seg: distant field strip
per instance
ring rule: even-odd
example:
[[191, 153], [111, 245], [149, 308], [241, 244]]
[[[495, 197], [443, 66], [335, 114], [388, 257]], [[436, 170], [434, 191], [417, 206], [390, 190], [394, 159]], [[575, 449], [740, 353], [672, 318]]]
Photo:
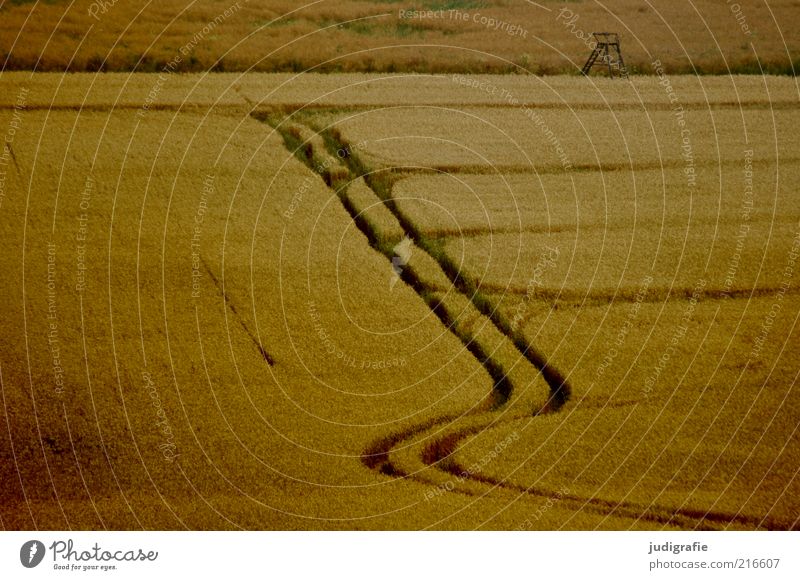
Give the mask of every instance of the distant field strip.
[[[477, 288], [495, 292], [507, 291], [518, 294], [528, 292], [534, 274], [536, 289], [550, 298], [562, 290], [566, 296], [578, 295], [582, 291], [588, 296], [598, 294], [606, 296], [634, 289], [644, 276], [652, 275], [654, 292], [663, 298], [670, 290], [679, 294], [701, 277], [707, 280], [705, 291], [711, 295], [750, 290], [756, 295], [779, 287], [785, 276], [783, 270], [768, 265], [792, 251], [799, 218], [793, 223], [753, 223], [745, 238], [738, 227], [700, 224], [696, 227], [655, 229], [594, 230], [548, 234], [503, 234], [448, 238], [442, 246], [450, 261], [458, 266], [463, 275], [473, 280]], [[558, 261], [535, 274], [535, 263], [548, 252], [558, 255]]]
[[[654, 76], [638, 76], [624, 83], [599, 77], [589, 79], [565, 76], [542, 77], [526, 75], [472, 75], [392, 74], [252, 74], [222, 73], [195, 75], [170, 74], [161, 83], [157, 75], [133, 75], [122, 73], [38, 73], [7, 71], [3, 73], [4, 92], [0, 96], [0, 108], [12, 107], [21, 88], [31, 89], [26, 104], [30, 107], [143, 107], [163, 107], [254, 104], [257, 110], [293, 112], [300, 109], [323, 108], [330, 112], [398, 106], [480, 107], [518, 109], [524, 104], [539, 109], [570, 107], [613, 110], [644, 107], [659, 110], [674, 106], [659, 79]], [[688, 109], [721, 107], [782, 109], [795, 106], [800, 95], [792, 77], [768, 76], [707, 76], [677, 75], [666, 77], [682, 105]], [[508, 96], [518, 99], [516, 105], [508, 103]]]
[[[547, 405], [558, 407], [567, 399], [569, 387], [557, 371], [550, 368], [544, 358], [528, 346], [517, 351], [495, 327], [496, 321], [477, 312], [465, 314], [474, 307], [469, 304], [469, 294], [465, 294], [468, 300], [459, 306], [457, 286], [450, 286], [442, 299], [435, 293], [438, 287], [427, 284], [426, 280], [447, 280], [439, 265], [428, 257], [426, 250], [419, 246], [420, 240], [416, 238], [417, 244], [410, 251], [410, 258], [400, 275], [428, 304], [445, 326], [459, 338], [493, 378], [495, 391], [494, 407], [505, 405], [511, 396], [516, 383], [519, 390], [529, 387], [536, 374], [525, 373], [524, 366], [532, 364], [540, 372], [549, 385], [552, 395]], [[308, 164], [311, 169], [317, 171], [337, 193], [355, 221], [373, 246], [392, 260], [401, 232], [406, 236], [412, 236], [413, 232], [406, 231], [394, 215], [386, 214], [382, 223], [375, 223], [369, 219], [368, 207], [362, 212], [357, 204], [370, 204], [369, 196], [358, 201], [354, 194], [363, 189], [373, 176], [350, 173], [346, 165], [339, 163], [333, 154], [341, 150], [341, 159], [353, 159], [355, 153], [347, 144], [335, 143], [329, 152], [322, 137], [306, 128], [281, 121], [270, 121], [283, 133], [288, 149]], [[462, 323], [465, 316], [480, 319], [466, 330]], [[373, 193], [371, 205], [383, 206], [379, 197]], [[386, 227], [398, 233], [391, 237], [385, 235]]]

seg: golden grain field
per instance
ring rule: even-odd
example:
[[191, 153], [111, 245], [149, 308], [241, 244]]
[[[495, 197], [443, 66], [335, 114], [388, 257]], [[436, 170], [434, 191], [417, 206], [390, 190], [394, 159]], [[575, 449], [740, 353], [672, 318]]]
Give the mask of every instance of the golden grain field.
[[452, 72], [560, 74], [577, 72], [589, 54], [588, 37], [593, 30], [622, 30], [627, 65], [633, 72], [650, 73], [654, 47], [658, 47], [658, 57], [672, 73], [708, 74], [747, 73], [791, 74], [797, 67], [798, 40], [792, 29], [797, 9], [795, 0], [740, 0], [736, 3], [701, 0], [690, 2], [615, 0], [602, 5], [586, 0], [523, 2], [508, 0], [350, 0], [298, 3], [285, 0], [175, 0], [154, 5], [104, 0], [47, 1], [9, 0], [0, 5], [0, 58], [5, 70], [159, 72], [165, 68], [179, 72], [219, 71], [407, 72], [430, 73]]

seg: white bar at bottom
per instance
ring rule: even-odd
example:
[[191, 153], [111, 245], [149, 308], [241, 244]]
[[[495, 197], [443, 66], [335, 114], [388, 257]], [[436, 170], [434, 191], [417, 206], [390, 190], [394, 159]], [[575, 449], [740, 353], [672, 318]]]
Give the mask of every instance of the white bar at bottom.
[[[70, 578], [156, 579], [197, 574], [201, 578], [246, 578], [250, 577], [373, 580], [448, 578], [464, 579], [573, 577], [656, 578], [763, 578], [767, 579], [800, 578], [800, 535], [792, 532], [342, 532], [4, 532], [0, 534], [0, 578]], [[37, 559], [40, 544], [44, 546], [44, 555], [35, 567], [27, 568], [22, 560]], [[126, 557], [146, 558], [127, 562]], [[30, 547], [33, 540], [39, 542], [34, 550]]]

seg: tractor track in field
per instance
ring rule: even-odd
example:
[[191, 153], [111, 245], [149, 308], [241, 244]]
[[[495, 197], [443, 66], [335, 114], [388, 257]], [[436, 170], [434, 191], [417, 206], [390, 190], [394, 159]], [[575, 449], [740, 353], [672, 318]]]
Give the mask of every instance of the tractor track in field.
[[226, 306], [232, 313], [244, 331], [254, 344], [260, 355], [269, 366], [274, 366], [274, 360], [247, 325], [242, 317], [237, 310], [235, 305], [226, 292], [222, 284], [202, 257], [200, 257], [200, 261], [209, 277], [213, 282], [224, 301]]
[[[506, 407], [514, 391], [501, 366], [493, 363], [491, 356], [451, 329], [454, 323], [429, 303], [443, 324], [461, 340], [493, 379], [494, 403], [489, 409], [477, 409], [458, 415], [443, 415], [393, 433], [374, 442], [364, 450], [360, 459], [367, 468], [392, 478], [413, 480], [427, 486], [442, 487], [435, 477], [426, 477], [424, 469], [407, 470], [392, 457], [394, 453], [419, 445], [414, 440], [426, 440], [418, 458], [423, 465], [449, 477], [469, 481], [473, 488], [455, 486], [446, 490], [478, 498], [494, 490], [504, 490], [518, 497], [522, 495], [545, 499], [558, 498], [559, 505], [577, 512], [587, 512], [609, 517], [622, 517], [663, 526], [671, 525], [694, 530], [712, 530], [737, 525], [749, 528], [786, 529], [774, 521], [745, 515], [685, 508], [672, 509], [668, 507], [582, 496], [570, 493], [559, 493], [533, 486], [528, 487], [467, 469], [457, 463], [453, 458], [463, 440], [492, 428], [518, 421], [530, 421], [540, 416], [558, 413], [569, 400], [572, 389], [562, 374], [548, 363], [543, 355], [517, 337], [512, 338], [506, 322], [500, 319], [496, 311], [484, 312], [479, 304], [474, 304], [514, 345], [527, 361], [537, 369], [547, 383], [550, 390], [549, 401], [531, 413], [511, 413]], [[308, 149], [297, 145], [296, 140], [286, 129], [284, 120], [252, 114], [257, 120], [271, 124], [282, 137], [288, 150], [314, 171], [314, 161]], [[371, 246], [390, 258], [364, 220], [356, 220], [357, 212], [337, 190], [333, 179], [323, 175], [325, 182], [337, 195], [359, 229], [367, 237]], [[421, 234], [380, 193], [368, 178], [367, 184], [401, 224], [407, 235], [425, 249]], [[454, 289], [470, 299], [469, 287], [465, 287], [459, 273], [436, 260], [451, 280]], [[344, 159], [349, 179], [369, 176], [369, 172], [350, 156]], [[489, 415], [486, 420], [465, 428], [449, 430], [446, 428], [461, 419], [477, 418], [481, 415]], [[401, 278], [425, 300], [425, 288], [419, 286], [422, 282], [406, 271]], [[333, 142], [333, 148], [350, 149], [337, 132], [323, 132], [328, 143]]]

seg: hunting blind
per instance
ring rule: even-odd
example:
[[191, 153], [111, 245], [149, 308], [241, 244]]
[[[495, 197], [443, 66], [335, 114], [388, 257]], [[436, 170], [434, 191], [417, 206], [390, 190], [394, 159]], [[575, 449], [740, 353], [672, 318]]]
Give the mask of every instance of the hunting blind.
[[605, 64], [608, 68], [609, 77], [614, 78], [615, 72], [621, 77], [628, 78], [628, 73], [621, 52], [618, 33], [606, 32], [594, 32], [592, 34], [595, 39], [595, 47], [586, 62], [582, 70], [583, 75], [588, 75], [590, 70], [599, 60], [601, 66]]

